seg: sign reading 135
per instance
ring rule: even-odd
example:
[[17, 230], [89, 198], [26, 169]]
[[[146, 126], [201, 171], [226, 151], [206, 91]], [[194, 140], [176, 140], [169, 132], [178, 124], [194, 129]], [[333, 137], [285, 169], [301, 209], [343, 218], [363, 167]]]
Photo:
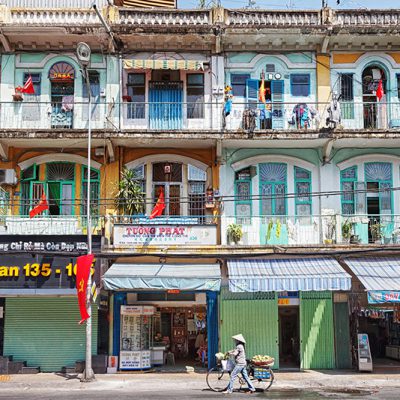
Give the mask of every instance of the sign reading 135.
[[[56, 275], [60, 275], [64, 272], [62, 268], [57, 268], [52, 270], [50, 263], [27, 263], [23, 268], [24, 275], [27, 277], [39, 277], [37, 276], [49, 277], [53, 270]], [[65, 271], [67, 276], [71, 277], [76, 275], [77, 268], [77, 264], [68, 263], [65, 267]], [[91, 274], [94, 275], [94, 267], [92, 266], [91, 270]]]

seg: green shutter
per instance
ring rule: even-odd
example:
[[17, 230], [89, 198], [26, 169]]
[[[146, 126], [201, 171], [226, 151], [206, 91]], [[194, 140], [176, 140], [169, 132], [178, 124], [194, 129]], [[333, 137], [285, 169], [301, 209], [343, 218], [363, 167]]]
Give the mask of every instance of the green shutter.
[[300, 328], [301, 342], [300, 347], [301, 369], [335, 369], [334, 333], [333, 318], [333, 309], [332, 292], [323, 292], [300, 292]]
[[[12, 356], [15, 361], [27, 361], [27, 366], [39, 366], [43, 372], [51, 372], [60, 371], [63, 366], [73, 366], [77, 360], [85, 360], [85, 324], [79, 325], [80, 317], [77, 298], [73, 297], [55, 298], [7, 298], [5, 309], [4, 344], [4, 355]], [[92, 353], [97, 355], [97, 307], [92, 306]]]
[[233, 348], [233, 344], [232, 335], [242, 333], [246, 340], [246, 355], [248, 359], [257, 354], [269, 355], [275, 358], [275, 368], [279, 368], [278, 329], [278, 306], [276, 293], [269, 292], [265, 293], [232, 293], [223, 291], [221, 296], [220, 317], [220, 337], [221, 351], [225, 352]]
[[335, 332], [336, 366], [339, 369], [349, 369], [352, 367], [351, 356], [350, 332], [349, 323], [349, 314], [347, 301], [342, 303], [334, 303], [335, 323]]

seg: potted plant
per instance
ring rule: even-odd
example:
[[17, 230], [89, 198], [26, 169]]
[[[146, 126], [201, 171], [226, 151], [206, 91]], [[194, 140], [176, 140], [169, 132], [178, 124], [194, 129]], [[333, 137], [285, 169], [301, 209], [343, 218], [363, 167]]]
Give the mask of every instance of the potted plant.
[[334, 215], [332, 217], [326, 220], [326, 238], [324, 239], [324, 243], [327, 244], [333, 244], [335, 233], [336, 231]]
[[241, 240], [243, 236], [242, 226], [234, 223], [232, 223], [227, 227], [228, 241], [232, 244], [238, 244]]
[[370, 230], [373, 244], [374, 243], [381, 243], [382, 235], [382, 225], [378, 222], [376, 222], [370, 225]]
[[119, 184], [118, 191], [115, 198], [115, 205], [123, 215], [129, 215], [144, 214], [145, 211], [144, 196], [142, 185], [138, 179], [134, 171], [128, 169], [124, 169], [122, 173], [121, 178]]
[[344, 240], [345, 243], [350, 243], [350, 239], [352, 234], [352, 230], [353, 224], [347, 219], [342, 225], [342, 236]]

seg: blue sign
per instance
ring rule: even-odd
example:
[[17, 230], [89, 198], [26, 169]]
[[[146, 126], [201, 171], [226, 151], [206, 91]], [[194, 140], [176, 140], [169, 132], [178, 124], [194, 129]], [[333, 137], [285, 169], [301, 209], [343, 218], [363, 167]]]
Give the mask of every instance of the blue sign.
[[368, 304], [387, 303], [400, 303], [400, 291], [368, 291]]

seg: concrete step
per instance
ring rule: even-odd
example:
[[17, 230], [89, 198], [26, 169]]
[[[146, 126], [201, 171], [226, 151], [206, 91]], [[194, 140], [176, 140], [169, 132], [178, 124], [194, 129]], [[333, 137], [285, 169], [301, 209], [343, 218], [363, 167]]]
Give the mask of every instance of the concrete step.
[[8, 364], [8, 374], [19, 374], [23, 367], [26, 367], [26, 362], [24, 361], [9, 361]]
[[23, 366], [20, 372], [22, 374], [36, 374], [40, 373], [40, 367], [30, 367], [32, 366], [27, 367]]

